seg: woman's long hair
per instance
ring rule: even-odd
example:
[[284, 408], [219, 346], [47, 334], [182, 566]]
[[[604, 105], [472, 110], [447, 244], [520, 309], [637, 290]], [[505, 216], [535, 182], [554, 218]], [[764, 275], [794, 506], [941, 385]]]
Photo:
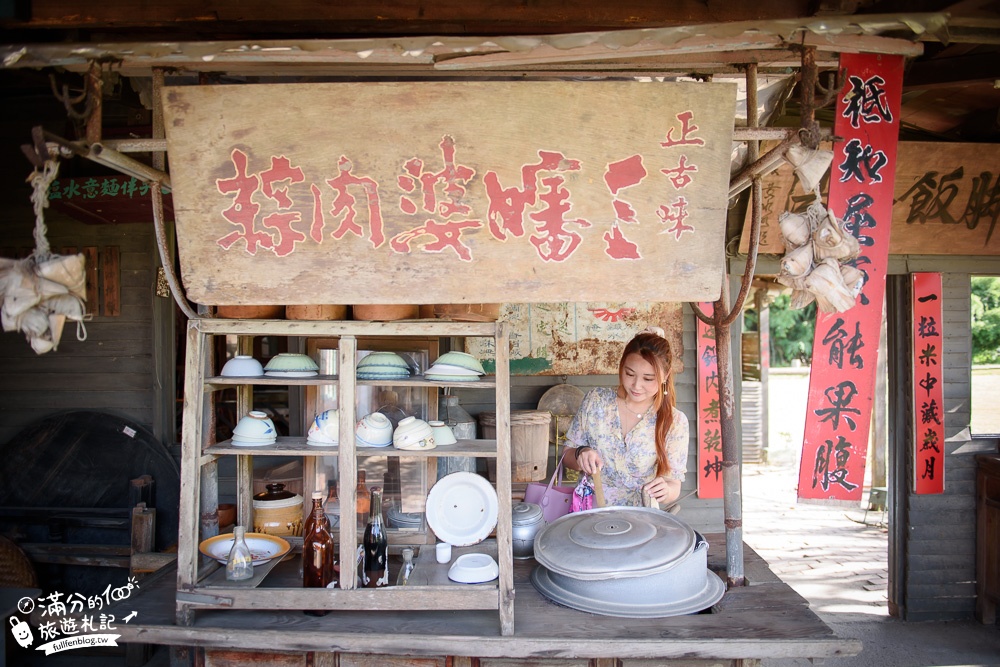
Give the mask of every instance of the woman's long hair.
[[656, 476], [663, 476], [671, 471], [665, 444], [666, 436], [672, 425], [675, 402], [674, 381], [671, 369], [672, 363], [672, 352], [669, 344], [664, 336], [648, 331], [644, 331], [637, 334], [625, 347], [619, 365], [619, 378], [618, 395], [624, 399], [626, 393], [621, 379], [624, 371], [625, 360], [631, 354], [637, 354], [654, 367], [657, 381], [661, 388], [655, 397], [653, 405], [657, 415], [655, 433], [655, 448], [657, 456]]

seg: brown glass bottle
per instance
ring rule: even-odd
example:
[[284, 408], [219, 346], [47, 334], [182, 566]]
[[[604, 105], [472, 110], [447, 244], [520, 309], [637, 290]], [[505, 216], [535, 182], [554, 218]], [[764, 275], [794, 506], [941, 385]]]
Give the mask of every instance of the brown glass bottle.
[[356, 502], [357, 526], [359, 532], [363, 531], [366, 527], [369, 521], [370, 503], [370, 494], [366, 485], [366, 473], [364, 469], [359, 469], [357, 474], [358, 478], [356, 493], [357, 497]]
[[363, 570], [364, 574], [363, 581], [364, 585], [371, 588], [388, 586], [389, 582], [388, 567], [388, 541], [382, 518], [382, 489], [376, 486], [371, 488], [371, 507], [370, 517], [365, 530], [363, 540], [364, 566]]
[[[322, 497], [313, 500], [313, 511], [311, 517], [311, 531], [305, 535], [303, 545], [303, 586], [307, 588], [324, 588], [329, 584], [334, 581], [335, 571], [334, 541], [322, 505]], [[314, 615], [325, 615], [328, 611], [316, 610], [306, 610], [305, 614]]]

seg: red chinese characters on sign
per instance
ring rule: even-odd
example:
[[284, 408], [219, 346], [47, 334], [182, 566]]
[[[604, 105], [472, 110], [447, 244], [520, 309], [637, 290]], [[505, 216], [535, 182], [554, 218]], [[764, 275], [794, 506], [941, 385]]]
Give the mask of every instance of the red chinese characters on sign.
[[912, 277], [913, 355], [913, 378], [914, 490], [916, 494], [944, 493], [945, 465], [945, 445], [942, 352], [942, 277], [940, 273], [913, 273]]
[[[414, 242], [423, 237], [430, 237], [419, 246], [426, 252], [438, 253], [450, 249], [463, 261], [472, 261], [472, 249], [461, 240], [462, 233], [467, 230], [480, 228], [483, 224], [480, 220], [460, 219], [471, 214], [471, 207], [462, 202], [469, 184], [476, 174], [475, 170], [465, 165], [455, 163], [456, 149], [454, 139], [446, 134], [439, 144], [443, 165], [440, 171], [426, 171], [424, 162], [418, 158], [412, 158], [403, 165], [403, 174], [397, 177], [397, 186], [406, 193], [401, 195], [399, 207], [404, 214], [427, 216], [423, 223], [394, 236], [389, 245], [396, 253], [410, 253]], [[437, 194], [439, 185], [442, 191], [442, 197]]]
[[[215, 241], [227, 251], [241, 241], [251, 256], [264, 249], [286, 257], [304, 240], [319, 244], [329, 237], [338, 242], [351, 235], [366, 240], [377, 250], [387, 241], [382, 204], [383, 193], [377, 180], [357, 169], [350, 156], [340, 155], [336, 175], [307, 185], [310, 208], [296, 209], [292, 186], [306, 183], [306, 175], [285, 156], [269, 156], [270, 167], [254, 174], [247, 153], [235, 148], [230, 156], [234, 176], [216, 180], [217, 191], [231, 199], [231, 205], [222, 212], [223, 217], [238, 228]], [[520, 166], [520, 182], [505, 188], [495, 170], [486, 171], [481, 178], [488, 205], [485, 227], [494, 241], [527, 238], [542, 262], [567, 262], [587, 240], [584, 233], [593, 223], [573, 213], [573, 195], [568, 176], [583, 169], [581, 161], [558, 151], [537, 150], [538, 160]], [[440, 165], [432, 168], [419, 156], [404, 160], [395, 178], [399, 212], [406, 217], [420, 217], [388, 239], [389, 248], [397, 254], [454, 252], [461, 261], [473, 261], [473, 250], [462, 235], [485, 226], [469, 205], [469, 189], [477, 180], [477, 170], [458, 161], [459, 148], [452, 136], [444, 135], [439, 143]], [[651, 175], [639, 153], [608, 163], [602, 178], [612, 197], [613, 221], [602, 234], [605, 255], [616, 260], [641, 260], [640, 247], [628, 238], [624, 226], [643, 224], [635, 207], [628, 201], [627, 190], [643, 183]], [[689, 221], [688, 197], [678, 195], [655, 209], [662, 232], [677, 239], [697, 230]], [[675, 114], [678, 124], [668, 128], [659, 148], [696, 150], [705, 145], [691, 110]], [[652, 172], [680, 191], [692, 183], [698, 168], [687, 153], [676, 154], [676, 165]]]
[[817, 315], [798, 491], [800, 500], [854, 503], [861, 500], [873, 402], [878, 345], [887, 268], [903, 66], [902, 57], [864, 54], [843, 54], [841, 64], [848, 77], [838, 96], [834, 133], [845, 138], [836, 144], [829, 191], [829, 208], [844, 221], [845, 228], [857, 238], [862, 252], [852, 263], [866, 275], [858, 303], [847, 312]]
[[[697, 403], [698, 415], [697, 421], [698, 435], [698, 498], [721, 498], [723, 494], [722, 469], [722, 448], [720, 418], [720, 397], [718, 377], [718, 362], [714, 327], [697, 319], [696, 333], [697, 339], [697, 375], [698, 399]], [[699, 303], [702, 312], [710, 315], [714, 310], [714, 303]]]

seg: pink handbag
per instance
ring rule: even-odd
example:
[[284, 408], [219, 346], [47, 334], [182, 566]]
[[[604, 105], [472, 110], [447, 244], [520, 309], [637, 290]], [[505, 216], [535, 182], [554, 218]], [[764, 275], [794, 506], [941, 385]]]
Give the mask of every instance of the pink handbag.
[[545, 521], [550, 523], [560, 517], [570, 513], [575, 486], [565, 486], [556, 484], [557, 477], [561, 482], [563, 466], [564, 451], [547, 485], [540, 482], [532, 482], [527, 484], [524, 497], [524, 502], [536, 504], [541, 507]]

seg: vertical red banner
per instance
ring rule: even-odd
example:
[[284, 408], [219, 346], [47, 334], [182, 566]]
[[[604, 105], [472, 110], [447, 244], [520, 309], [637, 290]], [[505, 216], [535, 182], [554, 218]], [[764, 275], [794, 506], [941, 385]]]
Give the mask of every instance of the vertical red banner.
[[942, 303], [942, 277], [940, 273], [913, 273], [912, 277], [913, 361], [913, 378], [914, 492], [918, 494], [944, 493], [945, 445], [942, 354], [943, 350]]
[[856, 504], [862, 498], [865, 467], [874, 394], [875, 375], [889, 245], [898, 136], [903, 67], [903, 57], [868, 54], [842, 54], [841, 67], [847, 74], [844, 86], [838, 93], [834, 133], [843, 139], [835, 144], [828, 207], [859, 241], [861, 252], [852, 264], [865, 273], [864, 286], [855, 306], [844, 313], [819, 313], [816, 322], [808, 402], [798, 489], [798, 499], [822, 502]]
[[[704, 324], [699, 318], [696, 326], [698, 379], [697, 421], [698, 437], [698, 498], [723, 498], [722, 470], [722, 449], [720, 419], [720, 397], [718, 377], [718, 360], [714, 326]], [[714, 312], [714, 304], [706, 302], [698, 305], [703, 313], [710, 314]]]

